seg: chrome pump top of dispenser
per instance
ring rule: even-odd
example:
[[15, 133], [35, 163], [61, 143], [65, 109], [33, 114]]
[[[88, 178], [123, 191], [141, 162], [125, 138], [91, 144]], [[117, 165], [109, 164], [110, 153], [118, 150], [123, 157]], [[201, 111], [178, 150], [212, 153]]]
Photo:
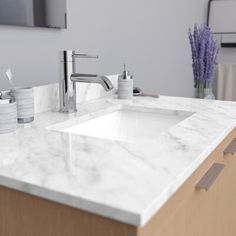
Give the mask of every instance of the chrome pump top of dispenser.
[[123, 79], [127, 80], [125, 79], [133, 79], [133, 78], [132, 74], [131, 76], [127, 68], [127, 66], [128, 65], [124, 64], [123, 78]]

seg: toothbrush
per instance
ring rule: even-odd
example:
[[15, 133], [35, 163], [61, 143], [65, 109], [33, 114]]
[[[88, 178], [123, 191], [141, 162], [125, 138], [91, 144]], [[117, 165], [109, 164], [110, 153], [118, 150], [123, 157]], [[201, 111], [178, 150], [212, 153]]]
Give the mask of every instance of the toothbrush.
[[15, 88], [15, 86], [12, 79], [13, 77], [11, 70], [12, 69], [7, 69], [6, 73], [5, 71], [6, 77], [10, 83], [13, 89]]

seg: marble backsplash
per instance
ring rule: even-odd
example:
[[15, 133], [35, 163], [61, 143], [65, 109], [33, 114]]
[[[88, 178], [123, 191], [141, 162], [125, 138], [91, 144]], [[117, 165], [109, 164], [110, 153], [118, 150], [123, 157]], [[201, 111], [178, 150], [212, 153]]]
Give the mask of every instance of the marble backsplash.
[[[45, 112], [51, 110], [59, 110], [59, 85], [60, 84], [57, 83], [53, 84], [36, 87], [34, 87], [34, 98], [35, 114]], [[111, 75], [113, 76], [108, 76], [108, 77], [111, 81], [114, 87], [113, 91], [107, 92], [106, 92], [102, 86], [98, 84], [77, 83], [77, 103], [80, 103], [97, 99], [108, 95], [109, 94], [113, 94], [115, 93], [117, 89], [118, 75]]]

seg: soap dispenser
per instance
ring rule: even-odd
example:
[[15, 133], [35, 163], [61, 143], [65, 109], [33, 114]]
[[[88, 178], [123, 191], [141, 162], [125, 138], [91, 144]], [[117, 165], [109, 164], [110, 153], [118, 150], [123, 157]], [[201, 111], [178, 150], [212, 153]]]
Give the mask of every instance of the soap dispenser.
[[133, 96], [133, 76], [129, 74], [129, 71], [127, 69], [126, 63], [124, 66], [124, 70], [122, 74], [122, 75], [119, 76], [118, 81], [118, 98], [121, 99], [131, 99]]

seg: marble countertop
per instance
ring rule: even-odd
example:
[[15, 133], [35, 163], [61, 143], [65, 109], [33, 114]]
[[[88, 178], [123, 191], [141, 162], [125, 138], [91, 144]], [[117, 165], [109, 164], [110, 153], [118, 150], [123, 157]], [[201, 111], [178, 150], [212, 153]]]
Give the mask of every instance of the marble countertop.
[[[188, 98], [166, 97], [157, 98], [139, 97], [129, 101], [123, 101], [112, 98], [105, 98], [79, 106], [79, 111], [75, 114], [63, 114], [56, 112], [47, 112], [37, 115], [34, 123], [30, 125], [20, 126], [16, 133], [0, 135], [0, 185], [4, 186], [103, 216], [129, 224], [140, 227], [144, 226], [173, 194], [179, 188], [235, 126], [236, 122], [236, 103], [228, 102], [192, 99]], [[77, 122], [81, 119], [92, 117], [96, 112], [112, 111], [115, 107], [125, 105], [143, 107], [186, 111], [194, 113], [192, 115], [167, 131], [161, 134], [153, 142], [135, 144], [89, 137], [49, 130], [48, 127], [65, 121]]]

